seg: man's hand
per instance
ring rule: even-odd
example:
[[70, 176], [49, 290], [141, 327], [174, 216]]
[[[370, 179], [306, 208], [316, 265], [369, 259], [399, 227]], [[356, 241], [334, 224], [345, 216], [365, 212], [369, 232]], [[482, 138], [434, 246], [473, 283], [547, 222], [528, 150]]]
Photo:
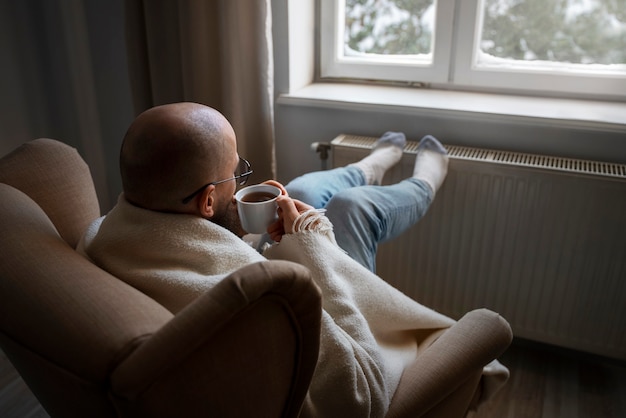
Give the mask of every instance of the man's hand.
[[274, 241], [279, 242], [284, 234], [289, 234], [293, 233], [293, 226], [294, 222], [300, 214], [309, 210], [313, 209], [313, 207], [298, 200], [293, 199], [286, 195], [282, 195], [277, 198], [278, 210], [278, 220], [267, 228], [270, 236]]

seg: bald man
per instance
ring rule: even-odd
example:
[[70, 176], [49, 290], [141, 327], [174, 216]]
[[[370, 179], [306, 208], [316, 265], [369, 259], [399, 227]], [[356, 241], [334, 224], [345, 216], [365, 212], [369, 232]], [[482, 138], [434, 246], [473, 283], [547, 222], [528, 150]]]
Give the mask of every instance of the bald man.
[[[237, 181], [215, 183], [210, 180], [230, 178], [239, 169], [240, 159], [237, 153], [236, 136], [229, 122], [217, 110], [193, 103], [177, 103], [150, 109], [139, 116], [128, 130], [121, 151], [120, 165], [125, 200], [138, 206], [155, 211], [192, 214], [208, 219], [241, 237], [245, 234], [241, 226], [234, 198]], [[424, 214], [445, 177], [448, 163], [445, 148], [430, 136], [425, 137], [420, 144], [413, 177], [398, 185], [390, 187], [360, 187], [380, 183], [385, 172], [400, 160], [406, 140], [402, 133], [387, 132], [378, 142], [371, 155], [361, 161], [346, 168], [314, 173], [298, 178], [286, 186], [287, 194], [298, 199], [291, 206], [288, 199], [282, 198], [278, 203], [292, 221], [307, 207], [298, 202], [303, 201], [317, 208], [325, 208], [336, 230], [340, 246], [361, 264], [374, 271], [378, 243], [394, 238], [416, 223]], [[272, 229], [275, 241], [279, 239], [286, 226], [279, 222]], [[205, 183], [190, 199], [181, 199], [181, 192], [194, 190]], [[383, 214], [395, 214], [384, 219], [377, 218]], [[375, 227], [385, 224], [385, 229]], [[269, 182], [281, 188], [276, 182]]]
[[[400, 159], [405, 142], [404, 134], [388, 133], [381, 137], [373, 152], [361, 161], [346, 167], [302, 176], [284, 187], [273, 181], [284, 192], [278, 199], [278, 219], [267, 231], [275, 242], [261, 254], [240, 238], [245, 234], [238, 217], [234, 192], [252, 172], [248, 163], [238, 155], [235, 133], [227, 120], [214, 109], [194, 103], [177, 103], [153, 108], [140, 115], [131, 125], [123, 142], [120, 160], [123, 191], [111, 212], [91, 225], [80, 245], [80, 250], [96, 264], [153, 298], [175, 314], [230, 273], [248, 264], [269, 259], [279, 259], [297, 262], [309, 268], [323, 295], [322, 328], [318, 364], [303, 407], [302, 416], [383, 417], [404, 369], [417, 356], [417, 347], [430, 334], [424, 331], [450, 327], [454, 321], [416, 303], [373, 274], [377, 242], [393, 237], [412, 225], [423, 215], [446, 174], [447, 160], [444, 148], [431, 136], [421, 142], [413, 177], [391, 186], [378, 186], [385, 171]], [[491, 373], [508, 374], [505, 368], [491, 367]], [[313, 208], [325, 208], [327, 216]]]

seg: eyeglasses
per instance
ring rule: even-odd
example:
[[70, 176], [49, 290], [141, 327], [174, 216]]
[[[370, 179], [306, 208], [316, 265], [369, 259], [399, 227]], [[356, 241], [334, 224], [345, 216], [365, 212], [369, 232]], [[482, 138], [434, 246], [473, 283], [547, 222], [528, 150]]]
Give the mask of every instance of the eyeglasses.
[[238, 185], [245, 185], [249, 177], [253, 172], [250, 163], [246, 160], [240, 157], [238, 167], [234, 173], [234, 177], [214, 182], [207, 183], [197, 190], [182, 200], [182, 203], [185, 204], [189, 203], [193, 198], [204, 190], [211, 185], [215, 185], [229, 181], [238, 179]]

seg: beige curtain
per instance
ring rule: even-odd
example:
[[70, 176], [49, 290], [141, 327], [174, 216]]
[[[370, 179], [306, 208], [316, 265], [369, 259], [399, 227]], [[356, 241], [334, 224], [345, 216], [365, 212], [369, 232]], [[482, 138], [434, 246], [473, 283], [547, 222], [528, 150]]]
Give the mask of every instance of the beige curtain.
[[275, 177], [273, 114], [273, 80], [270, 0], [126, 0], [126, 30], [131, 86], [136, 113], [160, 104], [183, 101], [193, 101], [216, 108], [226, 116], [234, 127], [238, 140], [239, 153], [253, 164], [254, 173], [252, 181], [258, 182]]
[[133, 117], [123, 30], [124, 0], [93, 1], [89, 0], [30, 0], [26, 1], [0, 0], [0, 157], [23, 143], [41, 137], [53, 138], [76, 148], [90, 168], [103, 213], [107, 212], [115, 203], [122, 188], [118, 165], [121, 140]]

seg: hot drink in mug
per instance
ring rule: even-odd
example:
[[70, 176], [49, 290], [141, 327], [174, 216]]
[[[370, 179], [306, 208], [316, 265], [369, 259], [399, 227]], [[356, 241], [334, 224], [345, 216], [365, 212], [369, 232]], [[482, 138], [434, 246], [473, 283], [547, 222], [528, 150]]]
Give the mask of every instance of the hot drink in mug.
[[244, 230], [249, 233], [258, 234], [265, 233], [269, 225], [276, 221], [277, 217], [277, 209], [276, 198], [281, 194], [281, 190], [274, 186], [263, 184], [259, 184], [246, 187], [238, 191], [235, 195], [239, 216]]

